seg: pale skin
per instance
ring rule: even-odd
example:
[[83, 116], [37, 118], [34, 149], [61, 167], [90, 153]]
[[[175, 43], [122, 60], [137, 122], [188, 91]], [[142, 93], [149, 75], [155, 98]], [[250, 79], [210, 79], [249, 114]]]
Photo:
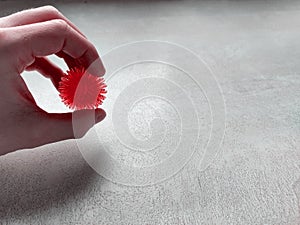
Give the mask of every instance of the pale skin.
[[[0, 18], [0, 75], [1, 79], [0, 86], [0, 155], [26, 148], [33, 148], [38, 146], [63, 140], [75, 138], [72, 125], [72, 113], [49, 113], [43, 110], [38, 106], [20, 75], [24, 70], [35, 70], [44, 76], [51, 79], [53, 85], [57, 88], [63, 72], [58, 66], [49, 61], [46, 57], [54, 54], [64, 59], [69, 68], [78, 65], [82, 65], [90, 70], [93, 75], [100, 76], [104, 76], [105, 70], [96, 49], [90, 41], [81, 33], [77, 27], [73, 24], [56, 9], [51, 6], [45, 6], [39, 8], [27, 10], [4, 17]], [[105, 116], [104, 110], [100, 109], [94, 110], [82, 110], [74, 112], [78, 116], [83, 118], [91, 115], [95, 115], [95, 122], [97, 123], [103, 120]], [[95, 124], [90, 122], [83, 127], [81, 137]]]

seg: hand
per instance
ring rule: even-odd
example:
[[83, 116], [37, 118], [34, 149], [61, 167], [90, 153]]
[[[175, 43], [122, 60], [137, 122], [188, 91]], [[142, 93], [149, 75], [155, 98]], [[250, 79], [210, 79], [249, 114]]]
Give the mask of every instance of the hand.
[[[37, 146], [62, 140], [74, 138], [72, 123], [72, 113], [48, 113], [38, 107], [20, 74], [25, 70], [36, 70], [43, 75], [51, 79], [54, 86], [58, 89], [58, 84], [63, 73], [61, 69], [48, 60], [46, 56], [53, 54], [64, 59], [69, 68], [80, 64], [89, 69], [91, 73], [100, 76], [104, 75], [105, 70], [97, 52], [95, 48], [77, 28], [55, 8], [51, 6], [45, 6], [16, 13], [0, 19], [0, 75], [1, 79], [0, 88], [0, 155], [20, 149], [25, 148], [32, 148]], [[90, 115], [95, 115], [95, 122], [99, 122], [105, 118], [105, 112], [101, 109], [94, 110], [82, 110], [75, 112], [77, 116], [84, 118]], [[93, 126], [93, 122], [84, 126], [82, 130], [82, 136]]]

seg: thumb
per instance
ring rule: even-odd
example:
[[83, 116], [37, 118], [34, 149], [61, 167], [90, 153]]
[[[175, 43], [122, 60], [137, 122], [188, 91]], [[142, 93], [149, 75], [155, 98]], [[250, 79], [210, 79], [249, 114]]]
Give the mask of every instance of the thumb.
[[84, 136], [88, 131], [91, 128], [97, 123], [98, 123], [104, 119], [106, 115], [105, 111], [102, 109], [96, 109], [94, 110], [81, 110], [75, 111], [71, 113], [48, 113], [47, 116], [48, 117], [47, 122], [49, 128], [49, 139], [48, 143], [50, 143], [68, 139], [80, 138]]

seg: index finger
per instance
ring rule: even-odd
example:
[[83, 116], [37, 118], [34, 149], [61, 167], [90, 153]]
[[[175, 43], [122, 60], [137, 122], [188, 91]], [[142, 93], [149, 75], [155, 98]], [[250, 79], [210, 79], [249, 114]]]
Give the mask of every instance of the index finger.
[[0, 18], [0, 27], [5, 28], [17, 26], [26, 25], [35, 23], [44, 22], [49, 20], [58, 19], [64, 20], [66, 23], [83, 36], [85, 37], [83, 33], [69, 20], [62, 14], [59, 11], [59, 10], [52, 6], [48, 5], [49, 6], [44, 6], [36, 8], [24, 10], [7, 16], [5, 17]]
[[6, 34], [7, 42], [16, 50], [13, 56], [17, 57], [16, 63], [22, 63], [25, 65], [16, 65], [19, 70], [25, 69], [23, 67], [31, 64], [35, 57], [42, 57], [61, 52], [63, 52], [72, 58], [76, 65], [80, 64], [92, 74], [98, 76], [103, 76], [105, 72], [104, 66], [94, 45], [72, 28], [63, 20], [56, 20], [58, 19], [44, 22], [20, 26], [16, 27], [6, 28], [4, 30]]

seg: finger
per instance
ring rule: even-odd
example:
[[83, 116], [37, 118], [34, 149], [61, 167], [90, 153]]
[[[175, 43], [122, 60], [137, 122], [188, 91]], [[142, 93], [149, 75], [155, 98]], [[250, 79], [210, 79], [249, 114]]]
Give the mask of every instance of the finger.
[[0, 27], [4, 28], [18, 26], [36, 23], [42, 22], [55, 19], [59, 19], [63, 20], [70, 26], [80, 34], [85, 37], [83, 33], [69, 20], [56, 9], [55, 7], [51, 6], [42, 6], [42, 7], [31, 9], [26, 10], [19, 12], [13, 14], [5, 17], [0, 18]]
[[49, 132], [49, 136], [47, 142], [50, 143], [69, 139], [80, 138], [84, 136], [88, 131], [90, 129], [97, 123], [98, 123], [104, 119], [106, 115], [105, 111], [102, 109], [97, 109], [95, 110], [82, 110], [76, 111], [72, 113], [64, 113], [60, 114], [56, 113], [48, 113], [45, 121], [46, 121]]
[[25, 69], [28, 71], [36, 70], [37, 71], [41, 74], [47, 78], [50, 78], [52, 82], [56, 89], [58, 89], [61, 78], [64, 74], [64, 73], [59, 67], [54, 64], [49, 60], [45, 57], [37, 57], [34, 62], [29, 66]]
[[[105, 73], [105, 69], [102, 62], [100, 58], [98, 58], [95, 60], [90, 60], [88, 59], [89, 57], [86, 58], [82, 57], [75, 59], [70, 56], [62, 51], [59, 52], [55, 54], [64, 60], [70, 69], [75, 67], [79, 67], [83, 66], [90, 74], [97, 76], [103, 76]], [[90, 63], [88, 62], [92, 61], [94, 62]], [[101, 68], [100, 70], [98, 69]]]
[[15, 27], [5, 29], [7, 41], [14, 46], [15, 52], [17, 58], [16, 62], [22, 64], [16, 65], [18, 69], [22, 71], [34, 61], [34, 57], [42, 57], [61, 52], [66, 54], [87, 69], [91, 66], [93, 69], [92, 74], [99, 76], [103, 76], [105, 72], [103, 64], [95, 47], [86, 39], [80, 35], [63, 20], [52, 20], [44, 22]]
[[69, 68], [73, 68], [79, 66], [80, 66], [80, 62], [77, 60], [71, 57], [67, 54], [62, 51], [61, 51], [57, 53], [56, 54], [56, 55], [64, 60]]

